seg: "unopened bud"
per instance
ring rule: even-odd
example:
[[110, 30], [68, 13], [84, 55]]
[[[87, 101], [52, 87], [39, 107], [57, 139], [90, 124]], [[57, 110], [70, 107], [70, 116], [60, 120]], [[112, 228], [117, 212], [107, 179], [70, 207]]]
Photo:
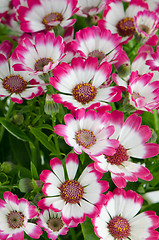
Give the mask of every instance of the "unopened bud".
[[24, 118], [23, 114], [19, 113], [16, 113], [13, 117], [13, 123], [19, 125], [20, 125], [24, 122]]
[[11, 162], [3, 162], [0, 167], [1, 171], [2, 171], [7, 174], [8, 173], [12, 171], [14, 166], [15, 165]]
[[120, 66], [117, 70], [119, 76], [123, 78], [123, 77], [127, 77], [130, 73], [130, 67], [129, 63], [125, 63], [121, 65]]
[[47, 93], [44, 107], [44, 110], [47, 115], [51, 115], [55, 113], [58, 113], [59, 111], [59, 104], [54, 102], [54, 101], [51, 96], [53, 95], [48, 95]]

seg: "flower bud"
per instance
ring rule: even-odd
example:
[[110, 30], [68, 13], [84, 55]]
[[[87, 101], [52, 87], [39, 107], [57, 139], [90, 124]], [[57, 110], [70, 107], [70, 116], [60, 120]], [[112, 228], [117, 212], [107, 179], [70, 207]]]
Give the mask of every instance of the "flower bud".
[[59, 111], [59, 104], [54, 102], [54, 101], [51, 96], [53, 95], [48, 95], [47, 93], [44, 107], [44, 110], [47, 115], [51, 115], [55, 113], [58, 113]]
[[24, 121], [24, 117], [23, 114], [19, 113], [15, 113], [17, 114], [14, 114], [13, 119], [13, 123], [17, 125], [21, 125]]
[[7, 174], [8, 173], [12, 171], [14, 166], [15, 165], [11, 162], [3, 162], [0, 167], [1, 171], [2, 171]]

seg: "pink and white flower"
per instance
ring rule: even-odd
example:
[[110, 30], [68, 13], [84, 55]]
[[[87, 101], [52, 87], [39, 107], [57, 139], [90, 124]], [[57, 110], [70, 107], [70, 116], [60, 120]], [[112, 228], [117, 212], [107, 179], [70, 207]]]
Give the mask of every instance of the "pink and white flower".
[[119, 146], [116, 150], [115, 154], [111, 156], [105, 155], [95, 157], [89, 156], [95, 161], [94, 165], [97, 170], [101, 172], [105, 172], [110, 171], [111, 173], [111, 177], [115, 185], [120, 188], [126, 187], [126, 181], [130, 181], [135, 182], [140, 178], [148, 181], [152, 180], [152, 176], [149, 170], [145, 167], [139, 163], [133, 163], [130, 158], [132, 157], [142, 159], [149, 158], [159, 154], [159, 145], [154, 143], [145, 143], [151, 138], [152, 132], [148, 126], [142, 125], [141, 127], [141, 117], [134, 114], [130, 115], [124, 122], [124, 114], [121, 112], [116, 110], [111, 113], [110, 124], [114, 126], [115, 130], [113, 134], [111, 135], [110, 139], [117, 139], [119, 142]]
[[156, 12], [150, 12], [146, 10], [144, 11], [139, 11], [135, 17], [134, 15], [134, 21], [135, 29], [138, 35], [143, 38], [149, 38], [156, 34], [157, 31], [159, 27], [159, 21], [158, 16], [154, 13]]
[[[159, 81], [155, 81], [151, 82], [153, 75], [153, 73], [148, 73], [141, 76], [139, 76], [137, 70], [136, 72], [132, 72], [130, 77], [129, 84], [127, 87], [129, 94], [129, 103], [134, 107], [139, 110], [144, 111], [148, 111], [152, 112], [152, 110], [158, 108], [159, 106]], [[152, 60], [147, 60], [150, 61]]]
[[23, 102], [23, 98], [26, 99], [31, 99], [44, 93], [45, 84], [44, 83], [39, 77], [35, 76], [34, 78], [29, 75], [28, 72], [17, 72], [13, 70], [13, 66], [16, 62], [16, 59], [14, 54], [13, 53], [11, 57], [9, 60], [10, 60], [10, 64], [9, 65], [8, 60], [5, 56], [1, 54], [0, 55], [0, 97], [10, 97], [12, 101], [20, 104]]
[[54, 33], [48, 32], [46, 34], [42, 33], [36, 33], [32, 41], [31, 39], [30, 39], [26, 37], [22, 40], [18, 46], [16, 47], [15, 52], [19, 60], [19, 63], [17, 63], [13, 66], [15, 71], [27, 71], [33, 74], [37, 74], [40, 75], [44, 73], [46, 73], [50, 71], [57, 66], [63, 55], [64, 51], [64, 49], [63, 40], [61, 36], [57, 36], [56, 40], [55, 37]]
[[46, 1], [40, 0], [34, 0], [36, 1], [27, 0], [28, 7], [22, 6], [21, 5], [17, 11], [19, 15], [21, 30], [25, 32], [38, 32], [43, 30], [50, 31], [55, 27], [59, 25], [62, 27], [67, 27], [71, 26], [75, 23], [76, 19], [69, 19], [71, 18], [73, 14], [75, 14], [78, 9], [76, 8], [77, 2], [77, 0], [44, 0]]
[[61, 216], [61, 212], [55, 212], [50, 209], [44, 209], [39, 215], [38, 217], [37, 224], [46, 231], [48, 235], [48, 239], [50, 239], [54, 240], [60, 235], [66, 235], [69, 229], [68, 228], [68, 227], [63, 221]]
[[107, 1], [105, 0], [95, 0], [97, 1], [92, 0], [88, 1], [84, 0], [78, 0], [78, 2], [77, 6], [79, 9], [77, 13], [76, 14], [83, 17], [93, 16], [98, 14], [99, 13], [105, 8], [106, 4]]
[[0, 228], [0, 239], [3, 240], [15, 240], [13, 239], [23, 240], [24, 238], [24, 232], [32, 238], [35, 239], [39, 239], [39, 238], [42, 233], [42, 232], [41, 228], [37, 225], [28, 221], [31, 221], [29, 220], [37, 216], [38, 212], [36, 207], [32, 205], [30, 206], [28, 201], [26, 199], [22, 198], [18, 199], [17, 195], [15, 195], [10, 192], [5, 192], [4, 195], [4, 200], [0, 200], [0, 217], [1, 221]]
[[112, 0], [106, 7], [103, 14], [103, 19], [99, 21], [99, 25], [101, 28], [108, 29], [113, 33], [118, 33], [122, 38], [122, 43], [125, 43], [132, 38], [135, 32], [134, 20], [134, 16], [136, 16], [139, 11], [149, 10], [148, 9], [148, 5], [142, 0], [131, 0], [126, 10], [124, 10], [124, 6], [122, 0]]
[[111, 34], [110, 30], [102, 29], [102, 30], [97, 26], [92, 26], [91, 28], [87, 27], [83, 29], [78, 31], [75, 36], [76, 37], [76, 41], [78, 45], [77, 48], [78, 53], [84, 58], [88, 58], [90, 56], [98, 58], [100, 64], [101, 63], [105, 61], [106, 61], [110, 62], [116, 59], [121, 48], [122, 47], [118, 47], [120, 43], [121, 37], [118, 36], [118, 34]]
[[108, 122], [110, 117], [109, 113], [101, 110], [100, 112], [93, 110], [88, 110], [87, 112], [82, 108], [83, 109], [78, 109], [75, 114], [76, 114], [76, 120], [72, 114], [66, 114], [64, 118], [66, 125], [60, 124], [56, 125], [54, 128], [54, 132], [59, 135], [64, 137], [64, 139], [68, 145], [72, 146], [74, 150], [77, 154], [81, 154], [82, 152], [83, 151], [90, 155], [94, 155], [97, 156], [103, 154], [113, 155], [115, 152], [115, 148], [119, 147], [118, 146], [118, 140], [108, 139], [114, 132], [114, 127], [109, 125]]
[[14, 0], [1, 0], [0, 3], [0, 16], [2, 16], [13, 8], [12, 1]]
[[4, 55], [7, 59], [8, 59], [11, 53], [12, 47], [13, 47], [12, 43], [7, 40], [3, 41], [0, 45], [0, 54]]
[[137, 214], [140, 210], [143, 202], [142, 196], [131, 190], [126, 191], [123, 189], [116, 189], [112, 192], [108, 192], [106, 195], [106, 201], [104, 205], [99, 208], [99, 213], [96, 217], [92, 219], [92, 221], [96, 235], [102, 240], [112, 240], [116, 239], [125, 240], [131, 239], [136, 240], [134, 239], [141, 240], [148, 240], [152, 239], [154, 240], [158, 240], [159, 234], [155, 229], [159, 227], [159, 218], [154, 211], [147, 211]]
[[54, 102], [61, 103], [65, 106], [70, 109], [85, 108], [93, 108], [95, 105], [99, 107], [101, 102], [114, 102], [119, 101], [122, 97], [122, 92], [118, 87], [114, 86], [110, 86], [111, 83], [110, 76], [112, 70], [112, 66], [106, 62], [102, 63], [98, 68], [98, 59], [90, 57], [85, 60], [79, 57], [80, 58], [73, 58], [71, 62], [71, 66], [66, 63], [62, 63], [53, 70], [54, 77], [50, 77], [49, 81], [57, 90], [61, 92], [61, 94], [57, 94], [53, 95]]
[[108, 181], [100, 181], [102, 174], [98, 172], [94, 169], [93, 164], [88, 165], [83, 171], [77, 181], [76, 179], [76, 175], [79, 163], [78, 162], [78, 156], [74, 153], [69, 153], [66, 159], [66, 167], [68, 178], [65, 177], [64, 169], [62, 164], [60, 160], [56, 158], [51, 159], [50, 163], [52, 171], [47, 170], [43, 170], [39, 177], [43, 183], [44, 181], [43, 192], [47, 197], [39, 201], [38, 206], [43, 209], [49, 208], [56, 212], [61, 212], [62, 219], [65, 224], [69, 224], [72, 221], [76, 223], [84, 222], [86, 216], [91, 218], [94, 217], [97, 212], [97, 205], [103, 204], [105, 197], [102, 193], [108, 190]]

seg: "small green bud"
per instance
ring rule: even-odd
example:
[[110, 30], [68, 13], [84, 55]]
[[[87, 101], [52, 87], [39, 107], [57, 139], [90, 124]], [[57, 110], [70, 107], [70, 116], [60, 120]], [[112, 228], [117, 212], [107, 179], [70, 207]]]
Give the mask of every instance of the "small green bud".
[[32, 179], [26, 178], [22, 178], [21, 180], [20, 178], [19, 184], [19, 188], [21, 192], [26, 193], [32, 191], [33, 189]]
[[3, 162], [0, 167], [1, 171], [2, 171], [7, 174], [8, 173], [12, 171], [14, 167], [14, 164], [11, 162]]
[[121, 78], [122, 77], [127, 77], [130, 73], [130, 65], [127, 63], [122, 64], [118, 69], [117, 68], [118, 74]]
[[17, 125], [21, 125], [24, 121], [24, 117], [23, 114], [19, 113], [16, 113], [13, 117], [13, 123]]
[[51, 96], [53, 95], [48, 95], [47, 93], [44, 107], [44, 110], [47, 115], [51, 115], [55, 113], [58, 113], [59, 111], [59, 104], [54, 102], [54, 101]]

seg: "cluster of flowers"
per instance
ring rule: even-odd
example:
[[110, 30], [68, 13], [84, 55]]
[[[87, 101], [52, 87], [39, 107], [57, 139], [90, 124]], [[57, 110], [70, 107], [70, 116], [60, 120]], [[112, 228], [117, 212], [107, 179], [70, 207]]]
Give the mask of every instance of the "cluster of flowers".
[[[38, 203], [39, 210], [34, 206], [30, 205], [26, 199], [18, 197], [10, 192], [4, 192], [4, 200], [0, 200], [0, 240], [24, 239], [24, 232], [32, 238], [38, 239], [42, 233], [41, 227], [48, 233], [48, 238], [55, 239], [61, 234], [66, 234], [69, 228], [74, 227], [85, 221], [86, 217], [91, 218], [96, 235], [101, 239], [116, 239], [155, 240], [159, 239], [159, 233], [155, 230], [159, 225], [159, 218], [154, 211], [147, 211], [137, 215], [142, 205], [142, 197], [132, 190], [124, 191], [128, 180], [134, 182], [140, 178], [147, 181], [152, 180], [152, 175], [146, 167], [138, 163], [134, 163], [131, 158], [143, 159], [155, 156], [159, 153], [159, 145], [149, 142], [152, 132], [149, 127], [141, 124], [142, 119], [141, 114], [145, 111], [152, 112], [159, 109], [159, 46], [155, 52], [153, 47], [158, 43], [157, 31], [159, 26], [159, 4], [157, 0], [133, 0], [129, 1], [115, 0], [98, 0], [94, 1], [74, 0], [1, 0], [0, 7], [1, 23], [5, 24], [16, 32], [18, 44], [11, 54], [12, 44], [6, 40], [0, 44], [0, 97], [10, 97], [11, 101], [22, 104], [24, 99], [30, 99], [48, 93], [49, 86], [54, 86], [50, 97], [55, 103], [59, 103], [72, 112], [64, 116], [65, 124], [57, 124], [53, 130], [56, 134], [64, 137], [65, 142], [72, 147], [75, 153], [68, 153], [66, 160], [66, 172], [59, 158], [52, 158], [50, 162], [52, 170], [43, 170], [39, 178], [44, 184], [42, 190], [45, 196]], [[122, 111], [116, 110], [112, 111], [109, 103], [122, 101], [122, 94], [126, 96], [128, 102], [133, 108], [135, 112], [125, 119]], [[141, 45], [137, 57], [131, 62], [123, 48], [134, 36]], [[93, 163], [89, 164], [83, 171], [80, 176], [76, 177], [79, 164], [77, 155], [83, 152], [87, 153]], [[92, 26], [81, 29], [74, 34], [73, 26], [77, 20], [72, 15], [88, 18], [92, 21]], [[109, 188], [109, 182], [100, 179], [108, 170], [111, 174], [111, 178], [117, 188], [112, 192], [105, 193]], [[99, 19], [99, 14], [103, 11], [102, 19]], [[62, 31], [63, 37], [59, 35], [57, 31]], [[36, 224], [32, 222], [37, 218]]]

